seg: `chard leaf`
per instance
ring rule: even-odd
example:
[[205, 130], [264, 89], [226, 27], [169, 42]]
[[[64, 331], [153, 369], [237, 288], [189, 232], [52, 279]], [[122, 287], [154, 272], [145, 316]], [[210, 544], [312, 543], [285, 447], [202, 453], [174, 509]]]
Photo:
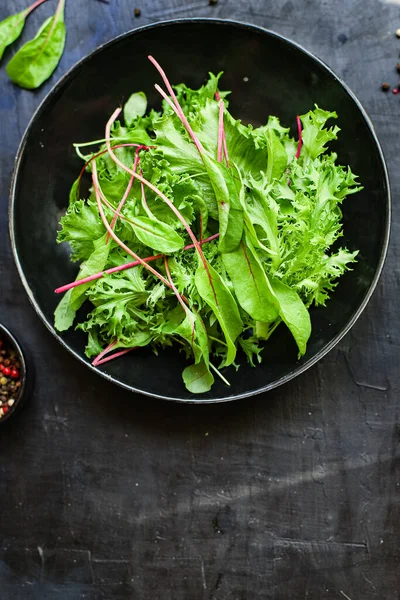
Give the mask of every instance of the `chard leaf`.
[[278, 315], [277, 302], [265, 272], [258, 260], [256, 259], [254, 251], [250, 248], [242, 241], [236, 250], [222, 255], [224, 265], [232, 282], [236, 296], [240, 305], [250, 316], [256, 320], [266, 322], [274, 321]]
[[200, 260], [195, 276], [195, 282], [197, 290], [202, 299], [208, 304], [213, 311], [223, 332], [228, 349], [225, 363], [225, 367], [233, 363], [236, 355], [236, 349], [235, 342], [242, 329], [242, 323], [236, 302], [224, 281], [217, 271], [208, 263], [207, 270]]
[[229, 170], [226, 166], [205, 155], [204, 162], [217, 200], [219, 220], [219, 248], [221, 252], [229, 252], [237, 248], [241, 240], [243, 232], [244, 220], [243, 211], [235, 183]]
[[276, 178], [280, 178], [284, 172], [287, 166], [288, 160], [286, 151], [281, 142], [278, 136], [273, 129], [267, 129], [265, 132], [265, 136], [268, 152], [268, 162], [266, 176], [268, 181], [271, 181]]
[[147, 105], [147, 98], [144, 92], [138, 92], [131, 95], [127, 102], [125, 103], [123, 111], [125, 123], [130, 126], [134, 120], [138, 117], [142, 117], [146, 113]]
[[0, 24], [0, 60], [2, 59], [5, 49], [15, 41], [21, 34], [25, 24], [26, 18], [28, 14], [28, 10], [25, 10], [18, 13], [10, 16], [3, 20]]
[[138, 217], [131, 218], [131, 225], [138, 239], [145, 245], [159, 252], [167, 254], [181, 250], [184, 245], [184, 240], [172, 227], [154, 218], [148, 216]]
[[60, 60], [64, 50], [66, 34], [66, 29], [64, 19], [64, 10], [65, 0], [60, 0], [55, 15], [49, 20], [45, 22], [34, 39], [23, 45], [10, 61], [6, 68], [7, 73], [13, 82], [23, 88], [30, 89], [35, 89], [41, 86], [52, 74], [56, 68]]
[[311, 322], [308, 310], [307, 310], [296, 291], [285, 284], [277, 278], [271, 278], [271, 284], [279, 304], [279, 314], [282, 319], [290, 330], [297, 344], [301, 356], [305, 353], [308, 340], [311, 334]]

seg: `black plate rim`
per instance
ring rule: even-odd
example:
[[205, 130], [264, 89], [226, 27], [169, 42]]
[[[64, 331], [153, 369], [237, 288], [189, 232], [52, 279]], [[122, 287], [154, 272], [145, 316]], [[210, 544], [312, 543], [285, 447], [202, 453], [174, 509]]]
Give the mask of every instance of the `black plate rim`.
[[[122, 34], [103, 44], [74, 64], [59, 80], [40, 103], [29, 122], [17, 151], [11, 182], [9, 206], [9, 230], [13, 255], [19, 275], [32, 306], [47, 328], [63, 347], [84, 365], [105, 379], [129, 391], [158, 399], [188, 404], [213, 404], [248, 398], [269, 391], [286, 383], [305, 372], [331, 351], [350, 330], [365, 309], [376, 287], [382, 272], [388, 249], [390, 236], [392, 204], [389, 175], [384, 155], [373, 124], [362, 104], [344, 81], [321, 59], [298, 43], [293, 41], [282, 35], [261, 26], [235, 20], [197, 17], [199, 18], [182, 18], [166, 20], [138, 27]], [[242, 394], [232, 394], [219, 398], [205, 399], [200, 396], [188, 399], [157, 394], [128, 385], [95, 367], [71, 348], [56, 331], [41, 310], [26, 279], [20, 261], [16, 244], [13, 215], [18, 174], [25, 147], [31, 129], [43, 110], [56, 94], [75, 72], [95, 55], [126, 38], [146, 30], [178, 24], [205, 23], [211, 22], [223, 26], [231, 26], [247, 29], [272, 36], [287, 44], [313, 60], [333, 77], [343, 88], [356, 105], [370, 131], [379, 154], [387, 189], [385, 233], [380, 257], [373, 280], [360, 305], [352, 317], [338, 334], [313, 357], [283, 377], [263, 387]]]

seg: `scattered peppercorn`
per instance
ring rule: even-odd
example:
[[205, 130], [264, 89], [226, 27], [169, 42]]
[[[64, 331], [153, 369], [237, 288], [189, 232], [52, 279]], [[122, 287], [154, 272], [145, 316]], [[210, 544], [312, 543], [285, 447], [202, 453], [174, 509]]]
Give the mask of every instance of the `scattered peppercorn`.
[[134, 9], [134, 16], [137, 18], [141, 16], [141, 9], [137, 7], [137, 8]]
[[213, 6], [217, 5], [218, 1], [219, 0], [209, 0], [209, 5]]
[[394, 88], [392, 91], [392, 93], [396, 95], [397, 94], [398, 94], [400, 90], [398, 89], [400, 88]]
[[21, 364], [17, 358], [15, 350], [7, 346], [7, 341], [0, 337], [0, 393], [0, 420], [8, 413], [9, 413], [16, 402], [16, 398], [21, 384], [20, 370]]
[[385, 83], [382, 83], [381, 87], [382, 91], [387, 92], [390, 90], [390, 86], [387, 82], [383, 82]]

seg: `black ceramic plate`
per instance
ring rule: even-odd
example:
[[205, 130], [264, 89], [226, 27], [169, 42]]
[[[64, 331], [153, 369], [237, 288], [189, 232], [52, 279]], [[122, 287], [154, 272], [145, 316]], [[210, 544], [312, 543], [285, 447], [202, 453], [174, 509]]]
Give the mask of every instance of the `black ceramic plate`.
[[366, 189], [344, 202], [344, 243], [350, 250], [359, 249], [359, 260], [352, 273], [345, 275], [325, 308], [312, 310], [313, 331], [306, 355], [298, 362], [295, 344], [285, 327], [278, 328], [264, 350], [262, 365], [252, 369], [244, 362], [237, 373], [232, 367], [225, 373], [231, 382], [230, 389], [217, 380], [211, 392], [196, 398], [185, 389], [180, 376], [185, 362], [183, 355], [172, 351], [155, 356], [150, 351], [142, 350], [107, 364], [96, 371], [108, 379], [128, 389], [164, 399], [180, 401], [215, 402], [237, 399], [271, 389], [297, 376], [328, 352], [350, 328], [367, 304], [381, 271], [388, 243], [390, 215], [390, 195], [387, 171], [379, 144], [367, 115], [352, 93], [324, 63], [297, 45], [274, 33], [257, 27], [226, 21], [195, 19], [166, 22], [135, 30], [110, 42], [76, 65], [56, 86], [38, 109], [27, 130], [18, 153], [11, 191], [10, 224], [13, 249], [19, 272], [32, 304], [46, 325], [62, 344], [80, 360], [89, 365], [84, 355], [85, 335], [74, 330], [60, 336], [53, 330], [53, 312], [59, 299], [52, 290], [76, 277], [77, 266], [69, 262], [67, 248], [56, 244], [57, 223], [67, 205], [69, 189], [82, 165], [71, 147], [73, 142], [102, 138], [105, 122], [116, 107], [134, 91], [145, 90], [151, 105], [159, 106], [159, 97], [152, 85], [160, 79], [146, 56], [151, 53], [160, 61], [172, 82], [184, 82], [191, 87], [200, 87], [209, 71], [224, 71], [223, 88], [231, 90], [230, 109], [234, 116], [257, 125], [265, 123], [269, 114], [278, 115], [285, 126], [294, 125], [296, 115], [308, 111], [316, 103], [321, 107], [339, 112], [340, 140], [332, 146], [339, 154], [341, 164], [349, 164]]

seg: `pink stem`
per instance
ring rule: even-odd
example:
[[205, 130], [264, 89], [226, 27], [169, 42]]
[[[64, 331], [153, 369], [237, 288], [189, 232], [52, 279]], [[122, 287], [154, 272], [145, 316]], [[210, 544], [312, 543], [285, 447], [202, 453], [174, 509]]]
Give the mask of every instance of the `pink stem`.
[[[188, 224], [180, 212], [169, 198], [154, 185], [139, 174], [136, 174], [136, 178], [152, 190], [155, 194], [161, 198], [174, 213], [183, 225], [192, 241], [196, 250], [202, 261], [206, 272], [208, 276], [215, 300], [217, 302], [216, 295], [211, 277], [209, 272], [208, 265], [203, 253], [200, 245], [196, 237]], [[110, 137], [111, 126], [118, 116], [122, 109], [118, 107], [110, 118], [106, 126], [106, 133], [105, 137], [108, 150], [111, 157], [121, 168], [132, 175], [133, 171], [120, 161], [111, 148]], [[145, 268], [149, 268], [147, 264]]]
[[223, 145], [225, 158], [227, 167], [229, 167], [229, 159], [227, 146], [225, 130], [223, 130]]
[[26, 9], [26, 16], [27, 16], [38, 7], [42, 4], [48, 0], [37, 0], [37, 1], [33, 3], [30, 7]]
[[[229, 166], [229, 159], [227, 146], [225, 130], [224, 131], [224, 126], [222, 123], [222, 140], [225, 158], [226, 164], [228, 168]], [[221, 97], [218, 91], [218, 89], [215, 93], [215, 97], [218, 102], [222, 101], [221, 100]], [[222, 156], [220, 161], [219, 159], [220, 163], [222, 159]], [[221, 112], [221, 107], [220, 110]]]
[[96, 364], [93, 360], [92, 365], [95, 366], [99, 366], [105, 363], [115, 359], [119, 357], [128, 353], [137, 348], [138, 347], [134, 347], [130, 348], [127, 348], [113, 354], [103, 359], [97, 360]]
[[303, 141], [302, 138], [302, 127], [301, 120], [299, 116], [296, 116], [296, 119], [298, 131], [298, 144], [296, 154], [295, 156], [297, 160], [298, 159], [300, 155], [301, 150]]
[[157, 61], [149, 54], [148, 58], [156, 68], [161, 76], [167, 89], [169, 93], [172, 98], [178, 112], [178, 115], [188, 132], [196, 146], [198, 151], [201, 156], [205, 149], [197, 138], [187, 120], [179, 103], [172, 87], [165, 73]]
[[224, 129], [224, 104], [222, 100], [221, 100], [219, 104], [219, 112], [218, 135], [218, 147], [217, 158], [218, 162], [222, 162], [223, 141]]
[[[107, 149], [102, 151], [92, 156], [84, 165], [78, 177], [78, 187], [81, 180], [89, 164], [100, 156], [109, 152], [107, 147]], [[151, 148], [154, 148], [156, 146], [142, 146], [139, 144], [132, 143], [129, 143], [125, 144], [120, 144], [112, 146], [113, 149], [117, 149], [123, 147], [140, 147], [147, 150]], [[78, 193], [78, 188], [77, 191]]]
[[140, 257], [135, 253], [125, 244], [120, 239], [111, 228], [104, 213], [101, 201], [98, 185], [97, 172], [97, 167], [95, 161], [93, 164], [93, 169], [92, 178], [95, 189], [96, 200], [98, 205], [99, 212], [104, 225], [106, 229], [117, 244], [126, 252], [134, 258], [148, 270], [156, 277], [162, 281], [167, 287], [171, 287], [170, 286], [169, 282], [157, 271], [150, 266]]
[[101, 360], [104, 355], [111, 351], [114, 346], [116, 345], [117, 341], [115, 340], [112, 342], [93, 360], [92, 365], [96, 366], [99, 360]]
[[174, 293], [186, 314], [187, 308], [181, 296], [181, 295], [173, 282], [171, 276], [168, 263], [168, 260], [166, 256], [164, 256], [164, 264], [167, 276], [172, 289]]
[[[86, 283], [102, 278], [106, 274], [111, 274], [135, 267], [141, 264], [139, 260], [131, 262], [115, 267], [109, 269], [86, 277], [82, 279], [72, 282], [56, 289], [54, 293], [63, 293], [82, 284]], [[144, 258], [143, 261], [150, 262], [157, 260], [163, 257], [163, 254], [159, 254]], [[219, 233], [217, 233], [201, 241], [203, 245], [219, 237]], [[190, 244], [186, 246], [185, 245], [184, 250], [194, 249], [194, 244]]]
[[[114, 229], [116, 222], [121, 211], [132, 188], [135, 177], [135, 175], [132, 175], [126, 190], [123, 197], [120, 202], [117, 208], [117, 212], [115, 213], [111, 223], [111, 229]], [[138, 153], [141, 147], [138, 147], [135, 152], [135, 157], [133, 166], [133, 170], [136, 175], [137, 167], [140, 159]], [[108, 232], [106, 238], [106, 243], [108, 243], [110, 237]]]

